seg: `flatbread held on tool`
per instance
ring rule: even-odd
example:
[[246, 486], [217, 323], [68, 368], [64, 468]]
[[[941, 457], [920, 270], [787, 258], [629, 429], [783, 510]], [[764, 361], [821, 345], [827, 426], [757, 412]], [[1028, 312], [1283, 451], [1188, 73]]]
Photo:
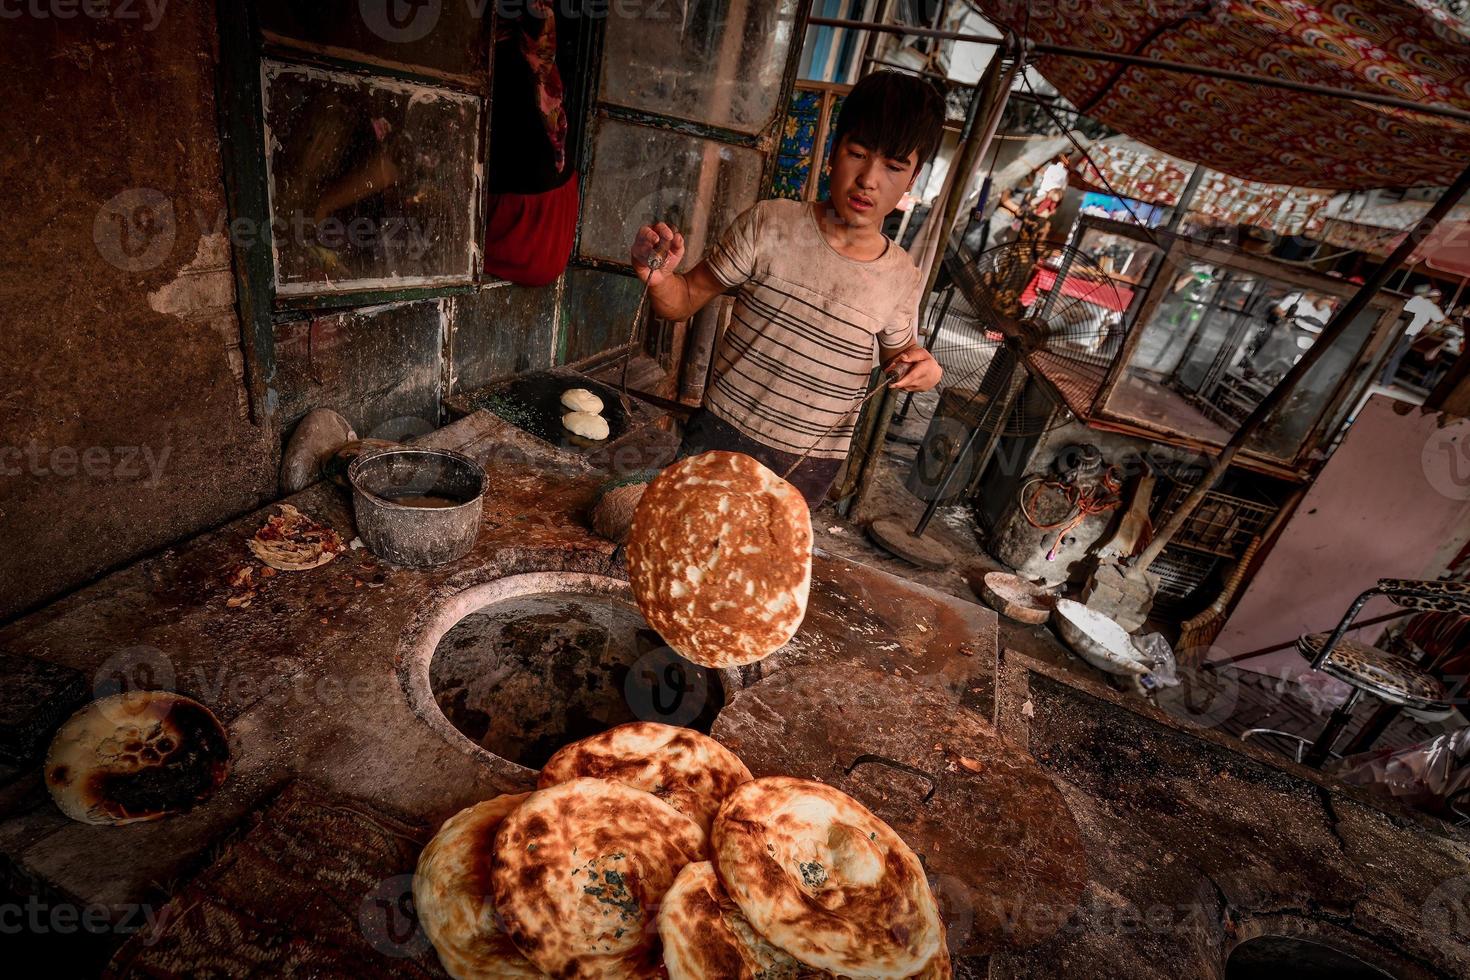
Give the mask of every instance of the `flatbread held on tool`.
[[812, 535], [809, 508], [799, 491], [756, 460], [744, 454], [714, 451], [678, 460], [653, 479], [636, 508], [626, 548], [629, 579], [641, 613], [669, 646], [693, 663], [716, 668], [739, 666], [760, 660], [790, 641], [804, 619], [810, 586]]

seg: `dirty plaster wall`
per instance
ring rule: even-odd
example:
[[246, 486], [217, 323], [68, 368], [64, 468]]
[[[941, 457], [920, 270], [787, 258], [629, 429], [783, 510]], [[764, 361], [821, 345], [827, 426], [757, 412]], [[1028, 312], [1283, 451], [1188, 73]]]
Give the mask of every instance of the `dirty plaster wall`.
[[[1334, 627], [1356, 595], [1384, 577], [1437, 578], [1470, 537], [1470, 420], [1455, 419], [1376, 395], [1369, 399], [1345, 438], [1287, 524], [1259, 570], [1252, 576], [1211, 652], [1211, 660], [1237, 655], [1295, 639], [1300, 633], [1327, 631]], [[1305, 661], [1291, 649], [1242, 662], [1243, 669], [1294, 676], [1306, 669]], [[1389, 601], [1377, 597], [1364, 607], [1360, 620], [1394, 611]], [[1386, 627], [1374, 625], [1353, 635], [1371, 643]]]
[[521, 372], [549, 368], [556, 362], [558, 335], [556, 327], [558, 297], [562, 286], [560, 281], [545, 287], [529, 287], [507, 284], [482, 287], [469, 294], [452, 297], [448, 302], [453, 331], [452, 350], [453, 377], [451, 390], [463, 392]]
[[114, 569], [258, 506], [276, 496], [280, 449], [301, 416], [317, 406], [339, 409], [362, 435], [408, 438], [439, 424], [443, 395], [527, 370], [581, 361], [625, 340], [640, 286], [632, 277], [574, 268], [556, 284], [539, 290], [493, 283], [469, 294], [281, 317], [272, 329], [277, 361], [270, 416], [252, 422], [246, 392], [215, 100], [217, 41], [213, 4], [171, 4], [125, 17], [30, 15], [5, 18], [1, 59], [9, 86], [0, 115], [0, 190], [9, 220], [0, 267], [0, 591], [1, 622]]
[[275, 435], [248, 419], [228, 242], [220, 231], [226, 213], [214, 100], [215, 29], [212, 4], [168, 4], [155, 22], [146, 5], [137, 4], [133, 19], [18, 15], [4, 20], [5, 98], [0, 103], [0, 188], [6, 220], [0, 263], [0, 454], [0, 621], [116, 566], [257, 505], [275, 489], [277, 458]]
[[341, 413], [361, 436], [399, 440], [421, 435], [439, 425], [445, 301], [430, 299], [319, 313], [304, 318], [278, 321], [273, 328], [277, 364], [272, 386], [278, 394], [274, 423], [288, 435], [298, 420], [313, 408], [330, 407]]

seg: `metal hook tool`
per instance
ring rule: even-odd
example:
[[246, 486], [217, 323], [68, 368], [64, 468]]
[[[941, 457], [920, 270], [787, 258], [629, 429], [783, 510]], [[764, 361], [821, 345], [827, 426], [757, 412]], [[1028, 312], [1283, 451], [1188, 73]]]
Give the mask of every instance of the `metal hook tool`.
[[[626, 399], [627, 393], [626, 379], [629, 363], [634, 352], [644, 341], [642, 328], [649, 290], [649, 280], [645, 278], [630, 328], [628, 348], [623, 357], [619, 387], [620, 392]], [[653, 248], [645, 262], [650, 275], [664, 266], [673, 243], [671, 239], [667, 242], [660, 240]]]

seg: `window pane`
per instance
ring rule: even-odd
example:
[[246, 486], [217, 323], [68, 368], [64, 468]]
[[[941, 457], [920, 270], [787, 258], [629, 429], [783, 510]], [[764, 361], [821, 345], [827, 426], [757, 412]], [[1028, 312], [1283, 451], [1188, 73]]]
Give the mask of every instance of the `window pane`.
[[[1172, 281], [1161, 280], [1156, 287], [1167, 291], [1147, 323], [1121, 380], [1104, 406], [1109, 415], [1130, 419], [1222, 445], [1291, 368], [1312, 347], [1327, 321], [1342, 302], [1342, 296], [1305, 289], [1255, 273], [1197, 262], [1188, 264]], [[1374, 306], [1360, 314], [1246, 448], [1288, 462], [1298, 457], [1302, 442], [1326, 410], [1334, 392], [1355, 361], [1382, 310]]]
[[475, 189], [474, 165], [479, 128], [480, 99], [462, 93], [389, 79], [268, 61], [262, 64], [270, 199], [278, 294], [313, 294], [467, 281], [472, 272]]
[[783, 126], [771, 192], [774, 197], [801, 200], [812, 170], [815, 153], [815, 142], [823, 101], [821, 92], [799, 89], [793, 92], [792, 100]]
[[488, 6], [471, 2], [436, 2], [414, 3], [386, 0], [256, 0], [261, 28], [269, 35], [305, 42], [348, 56], [359, 54], [373, 61], [402, 64], [464, 76], [484, 70]]
[[641, 3], [610, 3], [602, 62], [603, 70], [599, 97], [602, 102], [751, 133], [764, 130], [780, 108], [778, 101], [794, 29], [797, 0], [711, 0], [699, 3], [675, 3], [668, 0], [651, 0]]
[[583, 201], [581, 255], [626, 264], [637, 227], [662, 219], [679, 228], [686, 238], [686, 268], [691, 268], [738, 214], [755, 203], [764, 160], [758, 152], [680, 133], [605, 119], [596, 126], [592, 162]]

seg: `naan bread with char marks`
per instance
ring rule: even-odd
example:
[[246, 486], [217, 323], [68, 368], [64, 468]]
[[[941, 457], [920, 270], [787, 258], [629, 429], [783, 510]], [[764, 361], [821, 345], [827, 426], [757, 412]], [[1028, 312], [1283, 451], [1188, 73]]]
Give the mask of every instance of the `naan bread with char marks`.
[[204, 705], [186, 696], [166, 691], [127, 691], [99, 699], [75, 712], [57, 731], [49, 745], [44, 770], [45, 784], [57, 806], [71, 819], [88, 824], [117, 826], [152, 820], [189, 810], [207, 801], [226, 780], [230, 765], [229, 737], [214, 714]]
[[495, 840], [492, 885], [495, 905], [515, 946], [537, 967], [552, 977], [583, 980], [660, 977], [662, 968], [654, 916], [668, 889], [685, 864], [706, 859], [707, 838], [696, 823], [652, 795], [606, 779], [578, 778], [534, 793], [502, 823]]
[[616, 727], [563, 747], [544, 765], [538, 785], [543, 789], [581, 776], [609, 779], [652, 794], [695, 821], [707, 835], [721, 803], [736, 787], [752, 779], [750, 771], [736, 755], [714, 739], [693, 730], [652, 722], [634, 722]]
[[943, 925], [919, 859], [890, 827], [852, 798], [825, 784], [788, 777], [769, 777], [746, 783], [732, 793], [717, 816], [712, 835], [713, 862], [728, 893], [760, 935], [806, 965], [856, 979], [907, 977], [921, 971], [940, 955], [944, 942]]
[[[670, 889], [659, 912], [658, 924], [669, 980], [707, 980], [712, 977], [733, 980], [815, 980], [835, 975], [804, 965], [757, 933], [720, 883], [712, 862], [687, 864]], [[948, 950], [942, 943], [938, 953], [913, 980], [950, 980], [952, 972]]]
[[516, 948], [497, 920], [491, 895], [492, 844], [499, 826], [530, 794], [502, 795], [461, 810], [445, 822], [421, 854], [413, 880], [413, 895], [417, 917], [446, 971], [457, 980], [478, 980], [482, 978], [528, 978], [544, 976]]
[[810, 585], [812, 537], [809, 508], [799, 491], [756, 460], [744, 454], [712, 451], [676, 461], [650, 483], [635, 511], [626, 549], [629, 580], [641, 613], [669, 646], [694, 663], [720, 669], [759, 661], [791, 640], [804, 618]]
[[791, 980], [829, 975], [808, 968], [760, 936], [723, 889], [710, 862], [697, 862], [685, 866], [666, 896], [658, 917], [658, 927], [664, 950], [664, 961], [670, 980], [705, 980], [718, 977], [722, 980]]

